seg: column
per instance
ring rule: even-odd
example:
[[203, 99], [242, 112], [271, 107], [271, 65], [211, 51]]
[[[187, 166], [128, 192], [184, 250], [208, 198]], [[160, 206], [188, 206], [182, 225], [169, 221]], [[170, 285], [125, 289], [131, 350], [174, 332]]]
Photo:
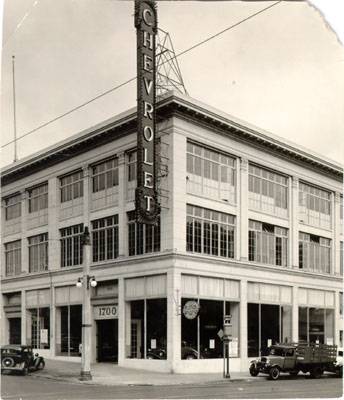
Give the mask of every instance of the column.
[[292, 290], [292, 342], [298, 342], [299, 340], [299, 320], [298, 299], [298, 287], [293, 285]]
[[169, 136], [170, 141], [169, 152], [169, 188], [170, 194], [169, 209], [165, 215], [165, 221], [162, 221], [162, 230], [165, 231], [166, 245], [165, 249], [184, 252], [186, 251], [186, 166], [186, 137], [174, 131]]
[[249, 194], [248, 187], [248, 159], [242, 158], [240, 162], [240, 227], [238, 224], [238, 236], [240, 236], [240, 261], [248, 261], [248, 198]]
[[[125, 297], [124, 278], [118, 278], [118, 365], [122, 365], [126, 357], [126, 342], [125, 338], [126, 332], [126, 319], [127, 317], [125, 307]], [[129, 326], [130, 329], [130, 323]]]
[[299, 256], [298, 252], [299, 244], [299, 208], [298, 204], [299, 200], [299, 181], [297, 177], [292, 177], [291, 188], [290, 202], [289, 206], [290, 212], [290, 229], [289, 252], [290, 256], [289, 258], [288, 265], [293, 268], [298, 269], [299, 267]]
[[27, 321], [26, 302], [26, 293], [24, 289], [22, 290], [21, 291], [21, 344], [27, 344], [27, 337], [26, 333], [27, 325]]
[[82, 167], [83, 173], [83, 191], [84, 195], [83, 200], [83, 216], [84, 226], [88, 226], [91, 233], [90, 220], [90, 183], [89, 181], [90, 177], [89, 168], [88, 164], [84, 164]]
[[29, 272], [29, 255], [27, 235], [27, 216], [28, 212], [27, 197], [27, 193], [25, 190], [21, 191], [21, 220], [22, 222], [21, 227], [22, 225], [21, 234], [21, 255], [22, 273], [24, 273], [25, 274]]
[[54, 177], [54, 178], [49, 179], [48, 186], [48, 237], [49, 241], [48, 248], [48, 269], [53, 270], [60, 269], [61, 263], [60, 258], [59, 245], [59, 241], [58, 218], [59, 196], [58, 179]]
[[127, 177], [125, 171], [125, 152], [118, 154], [118, 168], [119, 182], [118, 205], [119, 213], [118, 217], [119, 241], [119, 246], [118, 253], [119, 257], [125, 257], [128, 253], [127, 227], [126, 205]]
[[180, 313], [181, 299], [180, 291], [181, 287], [181, 273], [173, 268], [168, 271], [167, 278], [167, 357], [170, 367], [170, 371], [173, 373], [178, 372], [178, 365], [181, 359], [181, 317]]
[[340, 275], [340, 233], [341, 229], [340, 210], [340, 193], [336, 192], [333, 196], [333, 200], [331, 205], [332, 206], [332, 252], [331, 257], [332, 261], [331, 266], [331, 274]]
[[55, 321], [56, 319], [56, 314], [55, 309], [56, 311], [55, 304], [55, 289], [51, 284], [50, 289], [51, 293], [50, 294], [51, 298], [50, 309], [50, 355], [55, 357], [56, 353], [56, 329], [57, 325]]
[[5, 299], [4, 301], [4, 295], [0, 293], [0, 343], [8, 343], [9, 341], [9, 324], [4, 308]]
[[239, 331], [240, 339], [240, 351], [241, 367], [241, 371], [247, 371], [248, 367], [247, 357], [248, 357], [247, 349], [248, 345], [247, 321], [247, 301], [248, 295], [247, 291], [248, 289], [247, 280], [240, 280], [240, 313], [239, 317], [240, 323], [240, 333]]

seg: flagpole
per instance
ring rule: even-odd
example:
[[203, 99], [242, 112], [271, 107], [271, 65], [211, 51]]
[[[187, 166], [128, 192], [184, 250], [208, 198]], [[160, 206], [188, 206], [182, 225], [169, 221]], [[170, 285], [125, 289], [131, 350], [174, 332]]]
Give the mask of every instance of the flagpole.
[[16, 56], [12, 55], [12, 68], [13, 88], [13, 117], [14, 137], [14, 162], [18, 161], [17, 160], [17, 140], [16, 121], [16, 101], [15, 82], [15, 57]]

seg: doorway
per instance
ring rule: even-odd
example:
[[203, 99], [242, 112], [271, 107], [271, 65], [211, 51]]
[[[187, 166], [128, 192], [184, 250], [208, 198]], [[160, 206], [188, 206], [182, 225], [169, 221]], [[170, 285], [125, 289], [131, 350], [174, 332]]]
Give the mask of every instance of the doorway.
[[21, 318], [9, 318], [9, 344], [21, 344]]
[[118, 362], [118, 319], [108, 319], [104, 320], [97, 320], [97, 362]]

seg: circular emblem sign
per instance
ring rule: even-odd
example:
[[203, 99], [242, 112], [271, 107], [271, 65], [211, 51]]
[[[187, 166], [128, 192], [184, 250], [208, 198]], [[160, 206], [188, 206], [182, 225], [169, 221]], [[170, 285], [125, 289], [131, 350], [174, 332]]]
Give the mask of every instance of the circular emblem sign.
[[191, 320], [192, 319], [196, 318], [198, 314], [200, 308], [199, 304], [195, 301], [191, 300], [186, 302], [183, 308], [183, 313], [186, 318]]

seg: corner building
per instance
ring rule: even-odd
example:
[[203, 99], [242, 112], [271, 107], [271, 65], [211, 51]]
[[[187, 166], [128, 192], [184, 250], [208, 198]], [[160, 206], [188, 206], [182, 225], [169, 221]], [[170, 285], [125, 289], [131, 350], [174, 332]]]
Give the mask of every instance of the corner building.
[[[153, 227], [136, 224], [134, 212], [134, 192], [136, 185], [136, 113], [133, 109], [3, 169], [2, 174], [2, 230], [1, 343], [29, 343], [47, 358], [73, 359], [80, 356], [82, 309], [82, 291], [75, 286], [82, 273], [82, 247], [80, 239], [85, 225], [90, 229], [92, 250], [91, 274], [99, 284], [90, 290], [93, 311], [92, 328], [92, 361], [115, 361], [122, 366], [170, 372], [195, 372], [222, 371], [222, 343], [219, 337], [224, 315], [232, 315], [233, 333], [230, 351], [232, 371], [246, 371], [250, 357], [255, 357], [269, 345], [277, 342], [306, 340], [343, 346], [342, 278], [343, 274], [343, 172], [341, 166], [188, 97], [171, 92], [159, 100], [158, 107], [159, 196], [161, 209], [159, 225]], [[200, 305], [199, 314], [191, 320], [185, 317], [183, 307], [189, 299]], [[151, 359], [151, 353], [159, 354], [160, 359]]]

